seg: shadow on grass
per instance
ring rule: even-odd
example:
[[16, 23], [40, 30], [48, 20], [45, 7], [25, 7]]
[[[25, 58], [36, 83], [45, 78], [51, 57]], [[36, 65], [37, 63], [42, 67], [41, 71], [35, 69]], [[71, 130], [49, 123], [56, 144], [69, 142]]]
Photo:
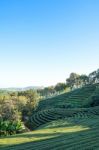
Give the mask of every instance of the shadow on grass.
[[[42, 131], [40, 134], [39, 130], [40, 132], [41, 130], [41, 128], [45, 125], [41, 125], [43, 126], [39, 126], [41, 127], [36, 129], [38, 130], [34, 130], [34, 132], [32, 131], [33, 132], [29, 132], [21, 134], [12, 135], [10, 136], [11, 135], [2, 137], [0, 139], [5, 139], [6, 137], [6, 139], [21, 138], [34, 138], [32, 137], [36, 138], [41, 137], [46, 137], [55, 135], [55, 136], [60, 134], [64, 134], [60, 132], [57, 133], [57, 131], [56, 132], [56, 134], [54, 130], [53, 133], [54, 131], [53, 135], [52, 133], [43, 133], [42, 135]], [[69, 128], [67, 127], [71, 128], [75, 126], [80, 125], [78, 121], [76, 125], [75, 122], [70, 123], [72, 122], [67, 123], [69, 124], [64, 124], [52, 126], [48, 127], [50, 126], [48, 126], [44, 128], [43, 127], [43, 131], [46, 130], [44, 131], [49, 130], [50, 132], [50, 129], [56, 129], [57, 130], [59, 127], [59, 129], [62, 128]], [[39, 132], [35, 134], [35, 132], [35, 131]], [[87, 126], [82, 126], [85, 127]]]
[[[76, 147], [80, 145], [80, 144], [84, 145], [88, 145], [88, 143], [90, 147], [92, 146], [91, 150], [94, 150], [93, 145], [94, 147], [93, 143], [89, 144], [89, 143], [91, 139], [91, 143], [92, 142], [96, 141], [98, 143], [96, 143], [99, 147], [99, 131], [98, 127], [99, 125], [99, 121], [95, 122], [96, 124], [96, 128], [92, 126], [89, 125], [92, 123], [86, 123], [87, 121], [87, 119], [85, 123], [79, 123], [79, 126], [82, 126], [84, 130], [85, 127], [85, 130], [70, 132], [64, 132], [66, 133], [61, 132], [61, 130], [58, 132], [51, 133], [50, 130], [49, 131], [49, 133], [40, 133], [38, 129], [36, 134], [35, 131], [31, 133], [22, 134], [14, 136], [6, 137], [6, 139], [9, 138], [12, 140], [14, 139], [12, 138], [17, 138], [21, 140], [21, 138], [30, 138], [31, 140], [31, 142], [26, 141], [22, 141], [24, 142], [20, 144], [14, 144], [10, 146], [9, 145], [5, 145], [1, 144], [0, 146], [0, 150], [33, 150], [52, 150], [52, 149], [57, 147], [59, 149], [57, 150], [61, 150], [65, 145], [66, 149], [66, 150], [71, 147], [71, 145], [75, 144]], [[70, 124], [66, 126], [67, 125], [60, 126], [61, 128], [64, 127], [73, 127], [75, 125], [76, 127], [76, 123], [73, 123], [73, 125]], [[35, 138], [39, 138], [38, 139], [34, 141]], [[92, 122], [93, 124], [93, 119]], [[58, 128], [57, 126], [56, 128]], [[49, 129], [51, 128], [47, 128]], [[72, 148], [71, 150], [73, 150]], [[42, 139], [39, 139], [40, 138]], [[43, 139], [44, 138], [46, 139]]]
[[[42, 150], [40, 149], [44, 150], [43, 149], [44, 146], [45, 148], [48, 143], [49, 147], [53, 145], [54, 143], [55, 145], [54, 141], [58, 143], [64, 142], [63, 141], [66, 137], [66, 139], [70, 138], [70, 139], [74, 137], [75, 138], [76, 136], [80, 137], [78, 136], [83, 136], [81, 135], [87, 131], [78, 131], [74, 132], [70, 133], [72, 132], [67, 133], [63, 133], [60, 131], [61, 132], [56, 133], [58, 132], [54, 133], [48, 133], [44, 134], [46, 133], [31, 134], [27, 134], [17, 135], [17, 139], [18, 138], [34, 138], [32, 137], [41, 138], [39, 137], [44, 138], [46, 139], [39, 139], [35, 141], [28, 142], [26, 141], [20, 144], [15, 144], [11, 145], [11, 146], [7, 144], [8, 145], [5, 145], [1, 144], [0, 146], [0, 150], [25, 150], [29, 149], [34, 150]], [[13, 136], [8, 138], [12, 138], [13, 141], [13, 138], [16, 138], [16, 136]], [[90, 130], [89, 128], [88, 131]], [[51, 143], [52, 145], [49, 144]]]
[[[56, 142], [56, 146], [60, 146], [61, 143], [65, 144], [68, 143], [66, 144], [70, 143], [68, 139], [70, 139], [70, 142], [72, 138], [72, 141], [74, 141], [77, 137], [79, 142], [82, 136], [83, 137], [85, 133], [91, 131], [91, 129], [86, 130], [88, 131], [79, 131], [71, 133], [61, 133], [61, 132], [57, 134], [58, 133], [50, 134], [41, 134], [35, 135], [37, 137], [38, 135], [38, 137], [40, 136], [45, 137], [46, 135], [46, 139], [41, 139], [36, 141], [28, 142], [23, 143], [9, 146], [10, 145], [6, 145], [4, 148], [2, 144], [0, 147], [0, 150], [28, 150], [26, 149], [31, 150], [48, 150], [46, 149], [51, 150], [55, 145]], [[31, 138], [32, 136], [32, 135], [26, 134], [28, 135], [24, 135], [28, 137], [26, 138]], [[21, 137], [20, 135], [19, 138]], [[52, 136], [54, 137], [49, 137]], [[34, 134], [33, 136], [34, 137]]]

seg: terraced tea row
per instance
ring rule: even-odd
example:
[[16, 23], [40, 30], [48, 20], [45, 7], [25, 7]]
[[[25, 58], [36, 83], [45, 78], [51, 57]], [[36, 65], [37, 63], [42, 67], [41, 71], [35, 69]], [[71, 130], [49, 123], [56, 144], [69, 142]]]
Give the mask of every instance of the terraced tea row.
[[88, 103], [88, 98], [95, 92], [97, 85], [88, 85], [80, 89], [77, 89], [73, 91], [68, 93], [62, 94], [58, 96], [44, 100], [42, 100], [39, 104], [38, 110], [41, 110], [51, 108], [66, 108], [71, 107], [75, 108], [78, 107], [82, 107]]
[[99, 107], [94, 107], [96, 108], [87, 108], [89, 109], [84, 108], [80, 109], [81, 108], [73, 109], [64, 109], [58, 108], [54, 109], [50, 109], [42, 111], [40, 111], [31, 117], [31, 124], [32, 128], [36, 128], [43, 124], [48, 123], [46, 122], [51, 122], [51, 121], [63, 118], [70, 117], [86, 118], [88, 118], [99, 115]]

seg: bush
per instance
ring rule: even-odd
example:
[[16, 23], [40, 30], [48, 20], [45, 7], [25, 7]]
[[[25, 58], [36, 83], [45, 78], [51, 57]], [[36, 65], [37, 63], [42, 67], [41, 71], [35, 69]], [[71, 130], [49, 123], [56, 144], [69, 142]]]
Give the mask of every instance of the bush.
[[3, 135], [10, 135], [18, 133], [24, 129], [24, 126], [21, 121], [3, 121], [1, 118], [0, 121], [0, 133], [1, 137]]

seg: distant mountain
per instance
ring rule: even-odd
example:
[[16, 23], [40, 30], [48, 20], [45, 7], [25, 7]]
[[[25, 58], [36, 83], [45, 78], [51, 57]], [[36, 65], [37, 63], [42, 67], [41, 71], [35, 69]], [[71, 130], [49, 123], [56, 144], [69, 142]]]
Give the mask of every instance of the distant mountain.
[[33, 89], [37, 90], [35, 89], [43, 89], [45, 87], [41, 86], [30, 86], [23, 88], [23, 90], [28, 90]]
[[14, 87], [4, 88], [0, 88], [0, 90], [9, 91], [24, 91], [32, 89], [36, 90], [39, 89], [43, 89], [45, 87], [41, 86], [27, 86], [29, 87], [17, 88], [19, 87]]

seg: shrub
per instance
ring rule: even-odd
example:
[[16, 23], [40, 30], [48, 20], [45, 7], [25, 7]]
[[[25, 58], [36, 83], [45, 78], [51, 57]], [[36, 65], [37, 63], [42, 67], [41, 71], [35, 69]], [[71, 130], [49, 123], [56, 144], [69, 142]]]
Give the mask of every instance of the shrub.
[[6, 120], [8, 121], [2, 121], [4, 120], [0, 119], [0, 133], [1, 137], [3, 135], [10, 135], [18, 133], [22, 131], [22, 129], [23, 131], [25, 127], [24, 126], [21, 121], [10, 121]]

